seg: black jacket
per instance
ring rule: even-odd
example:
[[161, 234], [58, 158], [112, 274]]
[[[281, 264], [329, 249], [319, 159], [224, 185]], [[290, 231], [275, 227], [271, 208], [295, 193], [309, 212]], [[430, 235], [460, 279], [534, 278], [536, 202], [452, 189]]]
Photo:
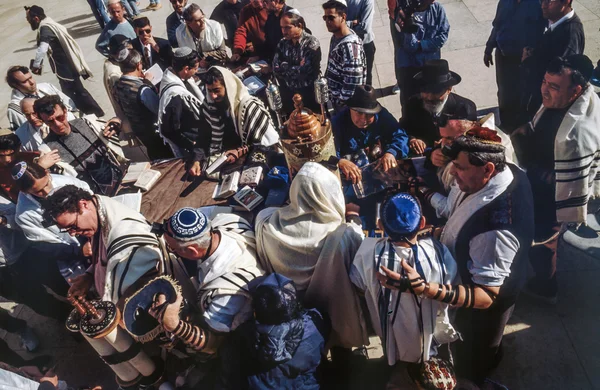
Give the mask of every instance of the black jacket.
[[[160, 66], [163, 71], [172, 65], [172, 61], [173, 55], [172, 51], [171, 46], [167, 40], [162, 38], [154, 37], [154, 39], [159, 47], [159, 51], [157, 53], [153, 48], [151, 51], [152, 65], [156, 63]], [[142, 55], [143, 67], [144, 70], [148, 69], [151, 65], [149, 65], [146, 57], [144, 51], [144, 47], [139, 39], [133, 39], [132, 42], [132, 47]]]
[[167, 17], [166, 21], [166, 25], [168, 40], [172, 48], [177, 48], [178, 46], [176, 35], [176, 31], [178, 27], [182, 23], [179, 17], [175, 11]]
[[439, 117], [435, 118], [429, 112], [424, 109], [422, 100], [418, 94], [410, 98], [407, 103], [406, 113], [399, 121], [400, 127], [406, 131], [410, 138], [415, 138], [423, 140], [429, 146], [433, 146], [434, 142], [440, 140], [439, 127], [440, 118], [445, 117], [452, 117], [458, 115], [462, 117], [466, 116], [470, 120], [477, 120], [477, 109], [475, 103], [468, 99], [460, 96], [454, 93], [450, 93], [447, 101]]
[[526, 107], [527, 111], [534, 114], [539, 108], [542, 102], [540, 87], [548, 65], [555, 58], [561, 56], [563, 57], [575, 54], [583, 54], [585, 46], [585, 37], [583, 25], [579, 17], [575, 14], [573, 17], [560, 24], [553, 31], [547, 30], [541, 37], [534, 49], [533, 55], [525, 60], [522, 65], [524, 69], [524, 74], [526, 82], [525, 86], [526, 90], [523, 103]]
[[214, 9], [210, 17], [210, 19], [214, 20], [224, 25], [227, 35], [226, 43], [230, 46], [232, 45], [234, 35], [237, 28], [241, 9], [248, 3], [248, 0], [239, 1], [234, 4], [232, 4], [225, 0], [222, 0]]

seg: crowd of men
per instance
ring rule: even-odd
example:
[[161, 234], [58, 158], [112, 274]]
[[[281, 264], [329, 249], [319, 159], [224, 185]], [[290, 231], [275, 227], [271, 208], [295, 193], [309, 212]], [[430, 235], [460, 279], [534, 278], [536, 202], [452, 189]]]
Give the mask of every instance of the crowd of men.
[[[183, 0], [170, 0], [174, 10], [166, 20], [167, 38], [154, 36], [152, 23], [166, 23], [142, 16], [134, 0], [88, 1], [102, 29], [94, 47], [105, 57], [103, 81], [116, 116], [109, 119], [81, 81], [93, 75], [76, 40], [40, 6], [25, 6], [27, 22], [37, 34], [37, 50], [30, 66], [14, 65], [6, 71], [6, 81], [12, 89], [7, 115], [10, 126], [0, 131], [0, 295], [63, 323], [73, 308], [95, 299], [113, 303], [123, 316], [115, 331], [103, 338], [84, 337], [115, 373], [120, 388], [318, 389], [352, 387], [349, 371], [363, 368], [370, 335], [379, 336], [390, 372], [387, 388], [403, 388], [402, 372], [423, 389], [507, 389], [489, 378], [502, 359], [502, 335], [522, 291], [552, 305], [557, 299], [557, 244], [566, 230], [585, 224], [597, 212], [600, 188], [600, 99], [593, 84], [600, 86], [600, 71], [584, 53], [585, 32], [571, 0], [500, 0], [483, 56], [484, 67], [496, 67], [499, 118], [479, 117], [476, 103], [452, 91], [463, 80], [441, 56], [451, 25], [440, 2], [387, 0], [397, 83], [390, 91], [399, 95], [403, 115], [397, 119], [379, 103], [372, 84], [375, 47], [373, 28], [374, 0], [329, 0], [322, 4], [323, 20], [309, 20], [310, 24], [324, 23], [332, 36], [325, 69], [321, 69], [322, 48], [301, 13], [281, 0], [223, 0], [208, 18], [200, 5]], [[284, 195], [277, 207], [261, 207], [250, 213], [223, 212], [212, 207], [182, 208], [163, 221], [154, 221], [116, 200], [131, 162], [182, 159], [188, 179], [216, 179], [208, 167], [223, 156], [230, 165], [249, 152], [261, 151], [280, 162], [264, 171], [266, 191]], [[317, 114], [331, 127], [336, 158], [326, 160], [319, 148], [298, 170], [287, 169], [281, 143], [286, 136], [283, 118], [293, 122], [297, 116]], [[0, 380], [13, 381], [15, 388], [61, 389], [66, 387], [49, 368], [51, 356], [25, 360], [0, 340]], [[389, 177], [408, 164], [412, 175], [403, 183], [364, 197], [357, 192], [375, 171]], [[40, 341], [32, 328], [0, 309], [0, 327], [18, 335], [26, 351], [36, 350]], [[251, 74], [278, 88], [281, 107], [248, 88], [244, 82]], [[46, 58], [60, 85], [36, 82]], [[148, 9], [163, 7], [157, 0]], [[125, 338], [134, 340], [122, 349]]]

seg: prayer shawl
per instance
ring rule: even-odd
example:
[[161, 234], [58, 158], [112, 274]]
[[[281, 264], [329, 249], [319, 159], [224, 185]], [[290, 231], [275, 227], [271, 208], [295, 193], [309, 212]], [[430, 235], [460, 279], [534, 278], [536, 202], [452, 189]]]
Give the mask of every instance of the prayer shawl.
[[[235, 130], [241, 141], [241, 145], [254, 145], [271, 146], [279, 142], [279, 136], [274, 126], [269, 112], [258, 98], [250, 95], [247, 88], [238, 77], [226, 68], [214, 66], [224, 77], [226, 93], [229, 104], [227, 115], [233, 119]], [[222, 136], [223, 132], [224, 121], [222, 117], [223, 112], [215, 106], [210, 96], [207, 96], [203, 108], [203, 112], [212, 129], [212, 133], [213, 137]]]
[[43, 139], [48, 135], [49, 131], [48, 125], [44, 124], [39, 128], [34, 127], [32, 124], [27, 121], [20, 126], [15, 132], [19, 139], [21, 143], [21, 151], [38, 151], [41, 145], [44, 144]]
[[45, 17], [40, 23], [38, 30], [37, 39], [39, 45], [39, 28], [46, 26], [58, 37], [59, 42], [73, 67], [79, 75], [93, 77], [93, 75], [89, 66], [85, 60], [83, 53], [76, 41], [70, 36], [66, 28], [52, 20], [50, 17]]
[[416, 248], [418, 248], [417, 263], [412, 248], [395, 246], [385, 238], [381, 239], [367, 238], [363, 242], [355, 258], [351, 269], [350, 278], [359, 290], [364, 292], [372, 323], [377, 334], [380, 338], [390, 367], [398, 361], [415, 363], [428, 360], [437, 354], [437, 347], [442, 344], [454, 341], [459, 337], [450, 323], [447, 304], [427, 298], [420, 298], [409, 292], [401, 293], [383, 288], [376, 277], [381, 264], [396, 272], [403, 273], [403, 269], [400, 263], [402, 258], [420, 273], [423, 278], [429, 282], [444, 284], [454, 284], [458, 283], [456, 262], [446, 247], [430, 238], [425, 238], [418, 241]]
[[[51, 243], [60, 243], [79, 246], [78, 240], [67, 233], [61, 233], [59, 228], [55, 225], [44, 227], [43, 209], [39, 199], [30, 194], [20, 192], [17, 204], [16, 213], [16, 222], [23, 232], [28, 240], [33, 241], [39, 241]], [[88, 184], [74, 177], [51, 174], [51, 178], [52, 192], [66, 185], [73, 185], [92, 193]]]
[[293, 181], [290, 190], [290, 204], [282, 208], [269, 208], [260, 212], [256, 218], [257, 250], [264, 269], [268, 272], [277, 272], [293, 280], [299, 291], [305, 291], [304, 300], [305, 307], [313, 307], [330, 316], [332, 323], [332, 334], [329, 345], [348, 347], [368, 344], [364, 319], [361, 314], [359, 302], [348, 276], [352, 260], [362, 241], [363, 236], [359, 226], [351, 223], [345, 223], [345, 203], [339, 179], [325, 167], [317, 163], [308, 162], [300, 170]]
[[457, 239], [463, 227], [473, 214], [491, 202], [505, 191], [512, 182], [514, 177], [510, 169], [507, 167], [502, 171], [497, 174], [479, 191], [468, 196], [460, 190], [458, 186], [454, 185], [448, 198], [449, 202], [445, 206], [448, 220], [441, 234], [440, 241], [449, 249], [453, 256], [455, 256], [455, 248]]
[[99, 252], [106, 252], [104, 285], [101, 300], [110, 301], [116, 304], [127, 290], [131, 286], [149, 271], [158, 269], [163, 257], [157, 236], [151, 232], [151, 226], [142, 215], [117, 201], [104, 196], [96, 195], [101, 239], [100, 245], [106, 246], [94, 252], [94, 265], [98, 261], [102, 261], [102, 256]]
[[[556, 215], [557, 221], [562, 222], [587, 223], [587, 202], [600, 196], [600, 147], [600, 99], [589, 85], [584, 92], [572, 105], [565, 115], [559, 128], [554, 142], [555, 174], [556, 183], [555, 187]], [[542, 107], [536, 115], [533, 121], [534, 126], [546, 109]]]
[[218, 230], [221, 234], [221, 241], [217, 250], [225, 250], [227, 255], [212, 256], [198, 264], [198, 281], [202, 284], [197, 287], [199, 307], [202, 313], [208, 309], [213, 300], [225, 295], [239, 295], [246, 298], [246, 302], [243, 308], [236, 314], [230, 328], [222, 324], [211, 321], [210, 325], [218, 332], [225, 332], [236, 329], [239, 325], [252, 317], [251, 297], [247, 284], [252, 280], [263, 275], [263, 271], [259, 267], [257, 261], [255, 236], [251, 224], [237, 215], [226, 213], [221, 213], [211, 221], [213, 229]]
[[[158, 116], [158, 120], [159, 132], [164, 141], [170, 145], [176, 158], [184, 155], [175, 144], [162, 134], [161, 127], [162, 123], [162, 119], [171, 100], [175, 96], [179, 96], [182, 100], [185, 106], [198, 117], [201, 117], [201, 110], [202, 104], [205, 99], [204, 95], [193, 81], [193, 79], [189, 79], [185, 82], [174, 73], [172, 68], [168, 68], [164, 73], [160, 84]], [[189, 89], [193, 90], [193, 94]]]
[[201, 38], [199, 39], [200, 47], [196, 47], [196, 40], [192, 34], [192, 33], [185, 23], [180, 24], [176, 31], [176, 36], [178, 47], [188, 47], [193, 50], [197, 50], [200, 54], [214, 51], [218, 49], [222, 46], [224, 39], [221, 24], [215, 21], [205, 18], [205, 28], [201, 33]]
[[72, 111], [76, 110], [76, 106], [72, 100], [52, 84], [46, 83], [37, 83], [37, 91], [35, 95], [27, 95], [27, 96], [17, 89], [13, 89], [11, 95], [11, 99], [8, 105], [7, 115], [11, 129], [16, 130], [18, 127], [27, 122], [27, 120], [20, 107], [20, 103], [23, 98], [32, 96], [40, 98], [49, 95], [58, 95], [67, 108], [69, 120], [76, 119], [72, 112]]

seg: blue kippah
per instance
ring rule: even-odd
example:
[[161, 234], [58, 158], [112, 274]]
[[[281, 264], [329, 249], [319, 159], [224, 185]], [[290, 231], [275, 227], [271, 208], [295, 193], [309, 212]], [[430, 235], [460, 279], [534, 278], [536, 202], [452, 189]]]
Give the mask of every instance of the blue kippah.
[[380, 213], [383, 226], [387, 235], [394, 241], [413, 235], [419, 228], [421, 217], [421, 212], [420, 207], [416, 199], [408, 193], [400, 193], [391, 197], [384, 202]]
[[173, 238], [183, 241], [190, 241], [202, 236], [210, 230], [210, 223], [207, 218], [200, 210], [188, 207], [186, 207], [179, 210], [172, 216], [168, 219], [168, 224], [173, 234]]

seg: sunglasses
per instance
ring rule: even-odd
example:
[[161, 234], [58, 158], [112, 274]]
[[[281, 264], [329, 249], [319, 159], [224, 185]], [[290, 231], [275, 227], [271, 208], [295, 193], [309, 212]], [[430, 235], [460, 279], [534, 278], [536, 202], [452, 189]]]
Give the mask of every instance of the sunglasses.
[[332, 22], [333, 21], [339, 16], [337, 15], [323, 15], [323, 20], [327, 22], [328, 21]]
[[138, 35], [150, 35], [151, 33], [151, 29], [141, 29], [138, 31]]

